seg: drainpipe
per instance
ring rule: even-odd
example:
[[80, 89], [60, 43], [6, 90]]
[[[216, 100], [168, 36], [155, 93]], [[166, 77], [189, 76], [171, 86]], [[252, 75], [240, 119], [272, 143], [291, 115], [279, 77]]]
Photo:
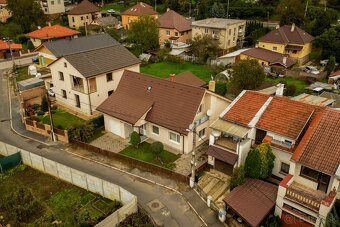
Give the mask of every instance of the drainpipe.
[[90, 92], [88, 79], [86, 79], [87, 84], [87, 88], [88, 98], [90, 111], [90, 115], [92, 115], [92, 107], [90, 95]]
[[183, 145], [185, 145], [184, 142], [184, 135], [182, 135], [182, 139], [183, 143], [182, 147], [183, 147], [182, 149], [184, 155], [184, 153], [185, 146]]

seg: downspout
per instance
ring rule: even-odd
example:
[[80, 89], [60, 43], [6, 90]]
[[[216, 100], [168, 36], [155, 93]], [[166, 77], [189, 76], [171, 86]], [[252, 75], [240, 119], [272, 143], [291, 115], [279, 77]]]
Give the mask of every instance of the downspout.
[[92, 115], [92, 107], [90, 95], [90, 92], [88, 79], [86, 79], [87, 85], [88, 99], [89, 101], [90, 115]]
[[185, 142], [184, 137], [184, 135], [182, 135], [182, 140], [183, 138], [182, 142], [183, 140], [183, 146], [182, 144], [183, 149], [182, 147], [183, 153], [184, 155], [184, 140]]

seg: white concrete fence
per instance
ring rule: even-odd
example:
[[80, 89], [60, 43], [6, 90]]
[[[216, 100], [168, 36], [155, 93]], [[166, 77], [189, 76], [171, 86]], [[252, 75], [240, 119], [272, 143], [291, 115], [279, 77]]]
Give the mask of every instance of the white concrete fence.
[[95, 226], [102, 227], [109, 227], [115, 226], [129, 215], [138, 211], [137, 201], [137, 197], [118, 185], [116, 185], [101, 179], [53, 161], [27, 151], [2, 142], [0, 140], [0, 154], [6, 156], [19, 152], [21, 153], [22, 160], [24, 164], [40, 171], [48, 174], [70, 183], [79, 187], [100, 195], [106, 198], [113, 200], [122, 201], [123, 206], [98, 224]]

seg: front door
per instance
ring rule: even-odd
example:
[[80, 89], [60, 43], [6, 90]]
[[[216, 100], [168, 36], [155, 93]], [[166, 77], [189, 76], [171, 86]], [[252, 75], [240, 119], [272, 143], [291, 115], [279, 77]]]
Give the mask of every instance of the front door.
[[144, 124], [141, 126], [140, 126], [139, 130], [139, 134], [142, 135], [146, 135], [146, 123]]

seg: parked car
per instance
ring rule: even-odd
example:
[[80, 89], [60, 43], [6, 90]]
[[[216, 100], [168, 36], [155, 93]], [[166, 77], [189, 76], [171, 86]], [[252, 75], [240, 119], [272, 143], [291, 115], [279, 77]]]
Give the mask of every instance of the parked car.
[[[320, 63], [321, 66], [326, 66], [329, 60], [327, 59], [325, 60], [321, 60]], [[336, 63], [335, 62], [335, 66], [338, 66], [340, 64]]]
[[316, 75], [320, 73], [320, 72], [316, 67], [312, 66], [306, 66], [303, 68], [303, 72], [304, 71], [308, 73], [315, 74]]
[[51, 88], [49, 88], [48, 91], [47, 91], [49, 96], [54, 97], [55, 97], [55, 93], [53, 89], [53, 87]]

